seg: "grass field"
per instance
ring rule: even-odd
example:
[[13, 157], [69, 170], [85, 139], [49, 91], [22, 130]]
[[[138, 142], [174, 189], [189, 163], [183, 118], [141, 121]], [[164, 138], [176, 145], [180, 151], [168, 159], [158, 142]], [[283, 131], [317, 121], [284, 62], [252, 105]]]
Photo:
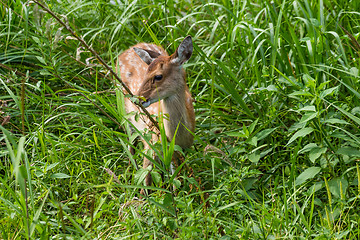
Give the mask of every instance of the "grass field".
[[[360, 155], [360, 1], [331, 0], [217, 1], [150, 1], [104, 0], [44, 1], [50, 10], [99, 54], [106, 64], [115, 69], [116, 56], [137, 42], [152, 42], [163, 46], [169, 53], [173, 52], [185, 36], [192, 35], [194, 43], [194, 55], [185, 65], [189, 87], [195, 100], [196, 124], [194, 147], [184, 151], [185, 161], [176, 180], [159, 162], [152, 172], [155, 183], [149, 196], [138, 199], [147, 170], [136, 169], [135, 162], [141, 165], [144, 154], [140, 143], [133, 157], [127, 149], [138, 134], [128, 140], [126, 115], [123, 111], [122, 93], [113, 86], [114, 78], [89, 50], [52, 16], [34, 2], [0, 0], [0, 239], [328, 239], [360, 239], [360, 169], [359, 165]], [[158, 143], [153, 146], [154, 151], [169, 150], [168, 146]], [[179, 187], [173, 192], [173, 183]]]

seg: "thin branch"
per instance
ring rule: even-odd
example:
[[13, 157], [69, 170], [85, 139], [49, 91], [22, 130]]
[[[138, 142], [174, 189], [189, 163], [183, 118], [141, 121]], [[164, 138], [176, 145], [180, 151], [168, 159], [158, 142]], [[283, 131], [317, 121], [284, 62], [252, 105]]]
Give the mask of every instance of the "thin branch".
[[[132, 98], [134, 95], [127, 86], [119, 77], [109, 65], [102, 59], [98, 53], [83, 40], [83, 38], [77, 35], [68, 24], [66, 24], [53, 12], [37, 0], [33, 0], [33, 1], [46, 11], [71, 33], [77, 40], [95, 56], [98, 60], [115, 78]], [[136, 105], [141, 108], [141, 109], [146, 115], [157, 129], [160, 130], [158, 123], [152, 118], [150, 114], [145, 108], [142, 104], [132, 102]]]
[[39, 81], [38, 80], [21, 72], [16, 69], [14, 69], [8, 66], [1, 63], [0, 62], [0, 67], [6, 69], [15, 73], [16, 75], [24, 77], [27, 77], [35, 82]]

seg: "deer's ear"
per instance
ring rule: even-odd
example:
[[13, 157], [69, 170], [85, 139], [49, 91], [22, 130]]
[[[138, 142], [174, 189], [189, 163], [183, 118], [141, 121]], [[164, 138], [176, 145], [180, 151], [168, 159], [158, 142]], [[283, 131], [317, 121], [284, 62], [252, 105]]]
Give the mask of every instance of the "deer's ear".
[[148, 52], [149, 55], [154, 59], [160, 56], [161, 54], [155, 51], [150, 50], [146, 49], [142, 49], [147, 52]]
[[140, 48], [134, 47], [133, 49], [138, 56], [147, 64], [150, 65], [154, 59], [158, 57], [160, 54], [154, 51], [148, 50], [147, 50]]
[[187, 61], [191, 56], [193, 51], [193, 47], [192, 40], [191, 36], [187, 36], [182, 42], [177, 49], [174, 54], [171, 55], [171, 62], [175, 64], [181, 65]]

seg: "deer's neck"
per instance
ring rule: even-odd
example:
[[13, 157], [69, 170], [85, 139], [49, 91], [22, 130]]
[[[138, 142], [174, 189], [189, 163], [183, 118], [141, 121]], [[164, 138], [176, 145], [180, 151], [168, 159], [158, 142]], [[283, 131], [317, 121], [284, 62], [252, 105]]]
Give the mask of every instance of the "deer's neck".
[[183, 148], [190, 147], [192, 144], [193, 136], [189, 133], [187, 129], [192, 129], [191, 125], [191, 121], [189, 118], [186, 107], [186, 103], [185, 90], [184, 91], [180, 91], [176, 94], [163, 100], [162, 105], [164, 114], [168, 114], [168, 119], [164, 119], [164, 125], [167, 136], [169, 140], [173, 139], [176, 129], [178, 128], [176, 135], [175, 143]]

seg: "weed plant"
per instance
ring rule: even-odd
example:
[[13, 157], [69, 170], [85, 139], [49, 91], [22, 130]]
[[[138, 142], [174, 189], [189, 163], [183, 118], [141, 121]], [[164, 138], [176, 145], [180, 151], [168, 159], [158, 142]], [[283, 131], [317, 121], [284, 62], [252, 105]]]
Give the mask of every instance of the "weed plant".
[[114, 78], [78, 40], [53, 17], [32, 1], [0, 0], [0, 239], [310, 239], [359, 239], [360, 149], [360, 42], [360, 1], [307, 0], [181, 1], [74, 0], [44, 1], [45, 5], [89, 44], [115, 70], [118, 54], [139, 42], [155, 42], [173, 53], [185, 35], [192, 35], [194, 42], [194, 53], [190, 61], [185, 65], [189, 87], [195, 100], [196, 126], [194, 147], [184, 151], [184, 162], [177, 167], [178, 177], [169, 173], [168, 168], [172, 153], [176, 147], [170, 142], [156, 143], [152, 148], [160, 157], [151, 173], [155, 183], [148, 195], [138, 199], [148, 169], [137, 168], [145, 154], [140, 143], [136, 147], [135, 156], [131, 155], [128, 148], [139, 134], [146, 137], [148, 133], [136, 132], [129, 134], [127, 116], [123, 111], [122, 94], [113, 84]]

